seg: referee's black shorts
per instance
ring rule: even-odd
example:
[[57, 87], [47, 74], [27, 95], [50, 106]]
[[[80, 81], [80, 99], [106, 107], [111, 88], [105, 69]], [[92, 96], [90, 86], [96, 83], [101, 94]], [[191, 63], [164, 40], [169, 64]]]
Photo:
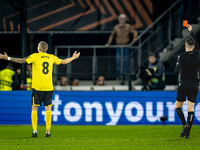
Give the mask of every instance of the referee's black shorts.
[[32, 95], [32, 105], [37, 106], [42, 106], [42, 102], [44, 106], [52, 106], [52, 99], [53, 91], [38, 91], [34, 89], [33, 88]]
[[199, 89], [199, 84], [195, 82], [195, 83], [180, 82], [178, 87], [176, 100], [181, 102], [186, 101], [186, 97], [190, 102], [196, 103], [196, 101]]

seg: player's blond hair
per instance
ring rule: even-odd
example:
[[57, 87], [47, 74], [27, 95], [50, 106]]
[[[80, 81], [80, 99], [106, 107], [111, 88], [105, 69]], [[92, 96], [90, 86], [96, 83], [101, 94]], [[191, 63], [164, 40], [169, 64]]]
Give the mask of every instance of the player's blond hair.
[[42, 41], [40, 41], [38, 45], [38, 49], [39, 48], [41, 52], [46, 52], [48, 48], [48, 44], [46, 42]]

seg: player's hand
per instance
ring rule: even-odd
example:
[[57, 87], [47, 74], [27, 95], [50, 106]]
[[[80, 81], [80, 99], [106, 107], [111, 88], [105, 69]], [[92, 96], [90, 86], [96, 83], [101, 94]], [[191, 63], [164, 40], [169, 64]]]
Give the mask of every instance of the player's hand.
[[188, 31], [192, 31], [192, 26], [189, 24], [187, 24]]
[[77, 51], [75, 51], [72, 57], [75, 59], [76, 59], [80, 56], [80, 52], [77, 53]]
[[107, 43], [106, 45], [105, 43], [105, 47], [109, 47], [111, 45]]
[[7, 56], [6, 52], [4, 52], [4, 55], [0, 53], [0, 59], [8, 60], [8, 54]]
[[152, 73], [148, 70], [150, 69], [145, 69], [145, 71], [146, 71], [148, 76], [152, 76]]

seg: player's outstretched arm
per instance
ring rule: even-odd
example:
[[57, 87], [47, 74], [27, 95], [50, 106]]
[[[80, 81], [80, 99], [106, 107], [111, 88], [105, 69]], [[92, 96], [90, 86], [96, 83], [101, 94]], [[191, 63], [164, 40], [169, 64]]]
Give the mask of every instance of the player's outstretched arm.
[[75, 59], [76, 59], [80, 56], [80, 52], [77, 53], [77, 51], [75, 51], [72, 57], [65, 59], [61, 59], [61, 63], [59, 63], [65, 65], [65, 64], [69, 63]]
[[9, 57], [6, 53], [5, 51], [4, 54], [1, 54], [0, 52], [0, 59], [8, 60], [16, 63], [26, 63], [26, 59], [24, 58], [15, 58]]

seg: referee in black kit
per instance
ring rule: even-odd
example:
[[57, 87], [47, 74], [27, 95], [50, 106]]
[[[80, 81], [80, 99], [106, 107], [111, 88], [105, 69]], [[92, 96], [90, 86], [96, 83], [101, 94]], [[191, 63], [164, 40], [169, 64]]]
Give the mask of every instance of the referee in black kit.
[[[187, 51], [179, 55], [177, 61], [176, 66], [174, 71], [176, 75], [181, 74], [180, 82], [179, 82], [176, 100], [176, 110], [177, 114], [183, 125], [183, 128], [181, 133], [181, 137], [185, 137], [186, 139], [190, 138], [190, 131], [193, 123], [194, 117], [194, 105], [195, 105], [198, 93], [199, 87], [198, 73], [200, 61], [199, 47], [198, 46], [197, 41], [192, 29], [192, 26], [188, 24], [187, 27], [191, 35], [191, 38], [186, 39], [185, 44], [185, 50]], [[182, 107], [185, 100], [186, 102], [186, 98], [187, 96], [188, 104], [188, 113], [187, 124], [182, 110]]]

